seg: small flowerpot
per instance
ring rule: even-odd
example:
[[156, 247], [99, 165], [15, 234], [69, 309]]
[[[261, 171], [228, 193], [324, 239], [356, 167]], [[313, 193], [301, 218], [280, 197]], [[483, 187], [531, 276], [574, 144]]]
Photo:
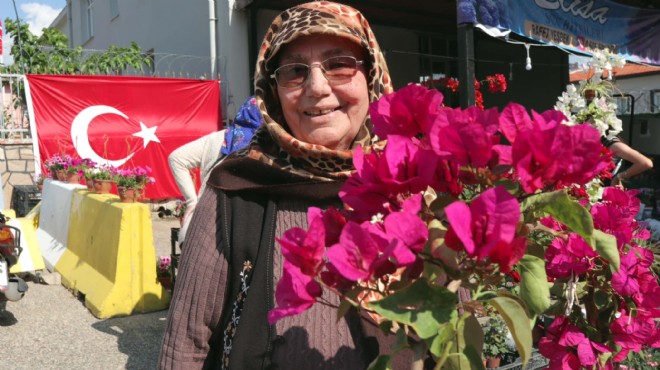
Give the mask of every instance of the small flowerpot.
[[157, 277], [159, 282], [166, 290], [170, 290], [172, 287], [172, 280], [171, 276], [167, 275], [160, 275]]
[[70, 184], [79, 184], [81, 176], [77, 173], [73, 172], [75, 173], [66, 173], [65, 178], [66, 182]]
[[117, 188], [119, 197], [120, 197], [120, 201], [123, 203], [132, 203], [136, 202], [139, 195], [139, 191], [136, 189], [121, 186]]
[[87, 187], [88, 191], [94, 191], [94, 186], [93, 184], [94, 180], [90, 178], [85, 178], [85, 183]]
[[98, 179], [93, 181], [94, 186], [94, 190], [96, 193], [105, 194], [110, 193], [110, 192], [112, 188], [113, 181], [111, 180], [98, 180]]
[[584, 91], [584, 96], [587, 101], [587, 102], [591, 102], [596, 96], [596, 91], [591, 89], [588, 89]]
[[66, 172], [63, 170], [57, 170], [56, 173], [56, 179], [59, 181], [66, 181]]
[[486, 360], [486, 367], [494, 369], [500, 367], [501, 359], [500, 357], [488, 357]]
[[40, 193], [43, 191], [43, 184], [37, 184], [38, 189]]

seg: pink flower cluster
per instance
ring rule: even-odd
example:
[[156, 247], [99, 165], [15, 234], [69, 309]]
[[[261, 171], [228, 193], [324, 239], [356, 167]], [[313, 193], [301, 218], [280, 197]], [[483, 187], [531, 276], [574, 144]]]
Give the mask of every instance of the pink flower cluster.
[[[410, 281], [421, 280], [425, 262], [447, 258], [429, 248], [429, 226], [434, 222], [446, 226], [443, 243], [458, 255], [463, 266], [481, 266], [491, 273], [513, 273], [527, 251], [529, 231], [521, 207], [521, 201], [532, 196], [585, 183], [608, 172], [611, 157], [602, 147], [598, 131], [588, 125], [567, 126], [560, 123], [566, 118], [558, 111], [532, 112], [512, 102], [500, 112], [496, 109], [482, 110], [476, 107], [461, 109], [442, 107], [443, 97], [438, 91], [412, 84], [385, 97], [369, 106], [375, 134], [388, 141], [366, 148], [356, 148], [354, 155], [355, 173], [345, 182], [339, 194], [346, 207], [341, 210], [333, 208], [323, 211], [313, 208], [308, 211], [308, 229], [296, 228], [286, 231], [279, 241], [285, 259], [283, 275], [276, 288], [276, 308], [269, 313], [270, 322], [306, 311], [318, 301], [324, 288], [341, 293], [357, 287], [382, 286], [389, 276], [397, 276]], [[609, 312], [620, 317], [610, 323], [609, 334], [596, 338], [572, 317], [559, 315], [540, 344], [541, 352], [551, 360], [551, 368], [575, 369], [599, 364], [599, 354], [617, 351], [614, 361], [641, 347], [643, 337], [657, 342], [660, 332], [652, 321], [660, 315], [660, 288], [649, 268], [654, 256], [634, 242], [648, 237], [634, 220], [639, 204], [633, 193], [607, 187], [602, 202], [589, 208], [595, 229], [615, 236], [621, 258], [620, 270], [611, 272], [611, 283], [602, 288], [619, 299]], [[609, 263], [578, 233], [570, 231], [555, 219], [547, 218], [542, 223], [558, 235], [546, 248], [545, 267], [549, 279], [588, 278], [594, 270], [609, 269]], [[447, 200], [441, 209], [431, 207], [427, 197], [435, 195]], [[386, 285], [377, 291], [381, 298], [396, 289]]]

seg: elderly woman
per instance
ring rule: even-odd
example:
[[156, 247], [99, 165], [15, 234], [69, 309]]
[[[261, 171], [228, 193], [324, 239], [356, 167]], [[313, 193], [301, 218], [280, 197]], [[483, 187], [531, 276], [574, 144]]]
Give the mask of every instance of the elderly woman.
[[306, 212], [310, 206], [323, 208], [340, 204], [337, 194], [344, 179], [353, 172], [352, 151], [357, 145], [368, 145], [371, 141], [371, 126], [368, 116], [368, 104], [391, 90], [389, 74], [382, 54], [366, 19], [355, 9], [339, 4], [323, 1], [304, 4], [287, 9], [272, 22], [260, 49], [255, 76], [256, 98], [264, 122], [247, 147], [233, 154], [213, 170], [190, 225], [181, 262], [160, 357], [160, 368], [192, 369], [197, 368], [248, 369], [365, 369], [381, 350], [376, 327], [356, 314], [337, 319], [337, 296], [331, 295], [322, 297], [331, 305], [319, 304], [302, 314], [278, 321], [276, 325], [269, 326], [266, 313], [274, 307], [274, 288], [281, 276], [283, 259], [277, 239], [291, 227], [307, 227]]

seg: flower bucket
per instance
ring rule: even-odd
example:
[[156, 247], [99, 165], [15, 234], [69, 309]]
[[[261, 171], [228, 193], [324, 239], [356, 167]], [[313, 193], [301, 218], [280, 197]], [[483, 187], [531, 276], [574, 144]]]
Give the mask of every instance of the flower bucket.
[[136, 202], [139, 195], [139, 193], [136, 189], [132, 188], [122, 187], [118, 187], [118, 194], [122, 203], [132, 203]]
[[110, 193], [112, 186], [113, 181], [111, 180], [94, 180], [93, 185], [94, 183], [94, 190], [96, 193], [105, 194]]
[[65, 175], [65, 179], [67, 183], [72, 184], [79, 184], [81, 176], [77, 173], [73, 172], [75, 173], [66, 173]]

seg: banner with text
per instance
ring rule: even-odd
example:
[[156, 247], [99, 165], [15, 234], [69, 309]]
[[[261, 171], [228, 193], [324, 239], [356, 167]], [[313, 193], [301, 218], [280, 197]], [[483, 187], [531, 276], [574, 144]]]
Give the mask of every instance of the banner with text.
[[182, 145], [221, 128], [220, 93], [218, 81], [139, 77], [99, 76], [27, 75], [28, 87], [27, 91], [35, 157], [38, 166], [55, 154], [68, 154], [77, 158], [91, 158], [95, 163], [109, 164], [119, 168], [144, 167], [149, 165], [156, 182], [146, 187], [145, 198], [156, 199], [179, 197], [181, 194], [171, 174], [167, 159], [171, 152]]
[[660, 9], [640, 8], [622, 5], [608, 0], [459, 0], [458, 11], [458, 23], [472, 23], [504, 30], [508, 30], [541, 42], [550, 43], [573, 50], [590, 53], [607, 48], [628, 60], [660, 65]]

